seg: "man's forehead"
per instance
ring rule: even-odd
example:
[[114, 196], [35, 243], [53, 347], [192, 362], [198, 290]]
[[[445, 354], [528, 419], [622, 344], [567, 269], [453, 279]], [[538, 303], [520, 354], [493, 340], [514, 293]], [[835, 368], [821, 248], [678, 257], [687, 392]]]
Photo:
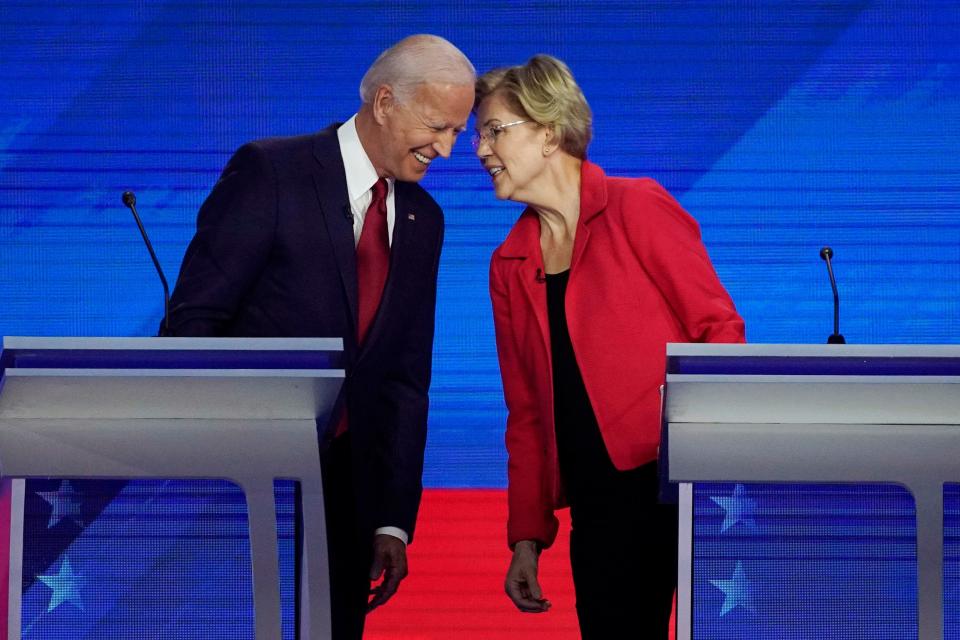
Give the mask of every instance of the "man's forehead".
[[424, 94], [448, 94], [452, 92], [460, 93], [468, 90], [473, 94], [474, 84], [458, 84], [439, 82], [425, 81], [418, 83], [415, 87], [415, 94], [423, 93]]
[[465, 126], [472, 104], [474, 91], [472, 85], [458, 85], [431, 83], [424, 83], [418, 85], [411, 101], [418, 108], [422, 115], [428, 118], [440, 120], [451, 126]]

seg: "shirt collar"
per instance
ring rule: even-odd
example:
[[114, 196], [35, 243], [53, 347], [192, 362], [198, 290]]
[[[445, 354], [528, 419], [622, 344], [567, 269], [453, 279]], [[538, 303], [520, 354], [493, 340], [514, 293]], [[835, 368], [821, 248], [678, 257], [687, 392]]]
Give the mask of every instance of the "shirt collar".
[[337, 133], [343, 164], [345, 169], [348, 195], [352, 203], [370, 190], [379, 178], [377, 172], [362, 145], [356, 127], [356, 114], [338, 128]]

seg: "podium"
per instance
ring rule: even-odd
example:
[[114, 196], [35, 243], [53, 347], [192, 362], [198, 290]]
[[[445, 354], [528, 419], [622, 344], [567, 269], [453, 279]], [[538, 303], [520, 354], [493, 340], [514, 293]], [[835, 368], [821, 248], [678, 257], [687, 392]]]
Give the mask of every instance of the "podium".
[[692, 638], [692, 484], [698, 482], [815, 483], [891, 483], [903, 485], [915, 499], [917, 523], [918, 624], [920, 640], [940, 640], [943, 636], [943, 483], [960, 480], [960, 346], [748, 345], [704, 344], [670, 344], [667, 348], [667, 371], [663, 410], [664, 432], [662, 459], [666, 460], [670, 482], [681, 482], [677, 628], [677, 640]]
[[[301, 570], [300, 637], [316, 639], [330, 638], [329, 579], [317, 426], [326, 424], [345, 377], [340, 365], [341, 339], [125, 338], [4, 338], [0, 355], [0, 469], [4, 478], [56, 477], [74, 479], [191, 478], [229, 480], [243, 491], [247, 503], [253, 587], [256, 640], [281, 638], [278, 556], [274, 479], [293, 479], [301, 485], [304, 543]], [[20, 610], [22, 531], [14, 531], [22, 512], [12, 514], [8, 638], [20, 639]]]

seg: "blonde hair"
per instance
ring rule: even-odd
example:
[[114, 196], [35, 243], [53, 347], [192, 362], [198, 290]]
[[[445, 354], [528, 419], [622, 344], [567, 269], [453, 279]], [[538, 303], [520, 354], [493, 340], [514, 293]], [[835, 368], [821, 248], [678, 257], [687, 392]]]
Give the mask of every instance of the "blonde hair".
[[398, 101], [405, 102], [411, 97], [418, 85], [429, 83], [457, 85], [470, 85], [475, 83], [476, 72], [468, 58], [453, 44], [441, 37], [427, 34], [420, 34], [406, 37], [381, 53], [369, 68], [361, 81], [359, 91], [363, 103], [372, 103], [379, 86], [390, 85]]
[[584, 158], [592, 136], [592, 115], [589, 105], [568, 67], [560, 60], [550, 55], [538, 54], [529, 59], [524, 65], [495, 69], [482, 75], [476, 82], [475, 111], [484, 100], [496, 94], [506, 101], [508, 106], [519, 115], [535, 121], [541, 125], [553, 127], [561, 149], [578, 158]]

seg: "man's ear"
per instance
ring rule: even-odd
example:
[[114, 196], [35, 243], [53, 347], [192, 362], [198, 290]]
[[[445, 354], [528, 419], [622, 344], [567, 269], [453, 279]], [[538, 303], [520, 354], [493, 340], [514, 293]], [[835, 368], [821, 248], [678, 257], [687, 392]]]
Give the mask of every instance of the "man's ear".
[[392, 87], [387, 84], [382, 84], [377, 90], [372, 103], [372, 110], [375, 121], [380, 125], [384, 124], [386, 116], [396, 107], [396, 97]]

